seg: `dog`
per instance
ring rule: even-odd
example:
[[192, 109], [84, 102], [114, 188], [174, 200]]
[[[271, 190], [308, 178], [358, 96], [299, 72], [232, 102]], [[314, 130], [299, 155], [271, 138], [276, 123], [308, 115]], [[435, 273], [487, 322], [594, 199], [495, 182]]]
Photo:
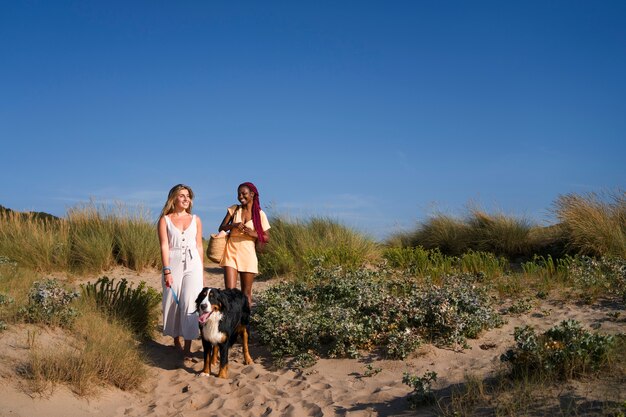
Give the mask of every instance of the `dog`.
[[250, 307], [246, 296], [238, 289], [228, 289], [222, 290], [214, 288], [204, 287], [196, 299], [196, 304], [203, 349], [204, 365], [201, 375], [207, 376], [211, 375], [211, 366], [217, 365], [219, 351], [220, 370], [219, 368], [218, 378], [228, 378], [228, 353], [230, 348], [237, 340], [241, 334], [242, 338], [244, 361], [246, 365], [254, 363], [249, 353], [248, 342], [249, 334], [248, 327], [250, 320]]

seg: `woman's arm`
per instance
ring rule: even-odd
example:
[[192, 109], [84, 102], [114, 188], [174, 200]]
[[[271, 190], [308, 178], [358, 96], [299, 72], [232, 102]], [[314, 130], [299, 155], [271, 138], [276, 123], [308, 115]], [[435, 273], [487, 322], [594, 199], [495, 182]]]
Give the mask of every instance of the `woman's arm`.
[[227, 209], [227, 213], [224, 218], [218, 230], [219, 231], [229, 231], [236, 228], [240, 228], [241, 223], [233, 223], [234, 215], [237, 209], [235, 209], [232, 214]]
[[[167, 232], [166, 221], [164, 215], [159, 219], [158, 226], [158, 235], [160, 244], [161, 252], [161, 256], [162, 264], [163, 268], [169, 267], [169, 245], [168, 241]], [[172, 282], [171, 271], [163, 270], [165, 280], [165, 284], [168, 288]]]

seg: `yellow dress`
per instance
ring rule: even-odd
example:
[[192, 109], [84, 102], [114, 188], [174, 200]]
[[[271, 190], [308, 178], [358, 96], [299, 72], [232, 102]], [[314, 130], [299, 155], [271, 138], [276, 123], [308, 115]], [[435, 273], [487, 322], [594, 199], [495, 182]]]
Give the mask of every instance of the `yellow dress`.
[[[228, 238], [223, 258], [220, 264], [221, 268], [227, 266], [235, 269], [240, 272], [258, 273], [258, 261], [255, 248], [256, 239], [240, 232], [236, 228], [230, 231], [230, 237]], [[230, 215], [234, 214], [233, 223], [238, 223], [242, 221], [242, 210], [237, 210], [238, 205], [233, 205], [227, 209]], [[270, 226], [266, 214], [261, 210], [260, 214], [263, 231], [269, 230]], [[254, 230], [253, 220], [250, 220], [244, 224], [248, 228]]]

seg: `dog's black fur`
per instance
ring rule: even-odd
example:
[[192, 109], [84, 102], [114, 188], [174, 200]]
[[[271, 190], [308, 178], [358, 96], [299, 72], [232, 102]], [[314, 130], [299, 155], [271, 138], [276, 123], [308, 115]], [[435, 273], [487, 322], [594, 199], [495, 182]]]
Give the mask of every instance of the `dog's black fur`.
[[196, 305], [199, 316], [199, 324], [203, 348], [204, 362], [203, 375], [211, 375], [211, 365], [217, 365], [217, 357], [219, 352], [220, 369], [217, 377], [228, 378], [228, 352], [230, 348], [237, 340], [238, 336], [242, 336], [244, 360], [245, 364], [254, 363], [249, 354], [248, 345], [248, 329], [250, 318], [250, 307], [246, 296], [239, 289], [230, 289], [222, 290], [214, 288], [205, 287], [199, 294], [196, 300]]

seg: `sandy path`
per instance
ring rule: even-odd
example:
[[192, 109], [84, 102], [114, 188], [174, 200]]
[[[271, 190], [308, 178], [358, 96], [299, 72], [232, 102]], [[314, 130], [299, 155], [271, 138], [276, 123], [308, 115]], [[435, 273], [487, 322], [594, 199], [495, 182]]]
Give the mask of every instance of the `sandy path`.
[[[15, 373], [15, 364], [27, 349], [25, 330], [19, 326], [0, 335], [0, 381], [3, 386], [3, 394], [0, 398], [0, 416], [28, 417], [36, 415], [73, 417], [87, 415], [107, 417], [160, 416], [387, 416], [416, 415], [408, 411], [406, 398], [411, 389], [402, 383], [403, 371], [422, 376], [426, 371], [436, 371], [439, 377], [434, 387], [441, 388], [462, 382], [467, 373], [483, 376], [493, 372], [500, 365], [499, 356], [513, 345], [513, 327], [529, 324], [542, 331], [568, 318], [573, 318], [608, 333], [625, 332], [626, 326], [624, 320], [611, 319], [606, 313], [619, 311], [619, 306], [598, 304], [592, 306], [543, 302], [526, 315], [507, 317], [508, 323], [502, 327], [486, 332], [477, 340], [469, 340], [471, 349], [458, 351], [426, 345], [405, 361], [392, 361], [366, 356], [359, 359], [322, 359], [314, 366], [303, 371], [275, 367], [266, 350], [253, 339], [250, 348], [255, 364], [244, 366], [239, 343], [231, 349], [230, 378], [226, 380], [210, 377], [197, 376], [202, 366], [201, 342], [194, 340], [192, 348], [196, 362], [189, 368], [181, 367], [180, 355], [171, 346], [171, 338], [159, 337], [145, 346], [151, 370], [149, 379], [141, 391], [125, 392], [107, 388], [91, 399], [78, 398], [63, 387], [57, 387], [51, 394], [32, 398], [27, 395]], [[115, 270], [103, 275], [118, 279], [124, 277], [133, 282], [144, 281], [160, 290], [159, 273], [137, 274], [129, 271]], [[205, 285], [222, 287], [221, 269], [211, 266], [205, 272]], [[381, 370], [371, 377], [364, 376], [367, 363]], [[255, 284], [255, 292], [263, 289], [268, 283], [260, 281]]]

